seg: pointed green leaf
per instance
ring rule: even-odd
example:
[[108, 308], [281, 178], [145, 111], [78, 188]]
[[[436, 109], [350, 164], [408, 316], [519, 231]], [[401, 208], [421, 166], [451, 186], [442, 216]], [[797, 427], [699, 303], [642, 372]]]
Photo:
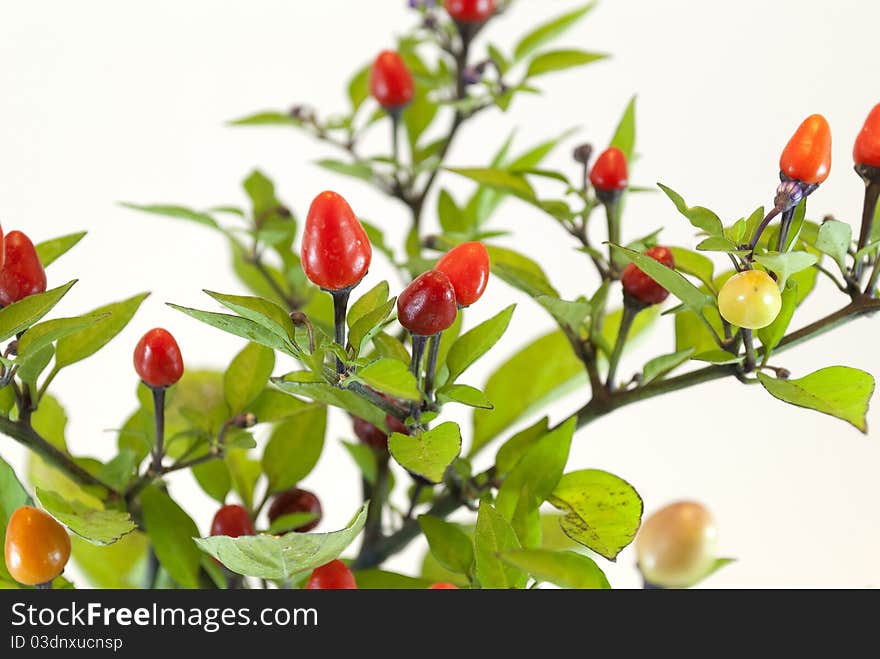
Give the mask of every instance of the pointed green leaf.
[[32, 326], [51, 310], [77, 281], [73, 280], [64, 285], [39, 294], [32, 295], [1, 309], [0, 310], [0, 341], [4, 341], [13, 336]]
[[835, 220], [827, 220], [820, 225], [815, 247], [832, 258], [837, 264], [841, 271], [846, 273], [846, 258], [852, 242], [852, 229], [849, 224]]
[[125, 202], [121, 202], [121, 206], [129, 209], [162, 216], [188, 220], [217, 229], [220, 228], [215, 219], [209, 214], [181, 206], [173, 205], [142, 205]]
[[545, 52], [535, 57], [531, 62], [527, 70], [527, 77], [534, 77], [592, 63], [607, 58], [607, 54], [571, 49]]
[[447, 468], [459, 454], [461, 449], [461, 436], [459, 426], [452, 422], [445, 422], [432, 429], [413, 435], [394, 433], [389, 437], [388, 443], [389, 451], [396, 461], [407, 470], [436, 483], [441, 481]]
[[870, 374], [857, 369], [841, 366], [832, 366], [819, 370], [800, 379], [786, 380], [777, 379], [763, 373], [758, 373], [759, 381], [769, 393], [780, 400], [798, 406], [814, 410], [844, 420], [863, 432], [867, 432], [866, 416], [870, 400], [874, 390], [874, 379]]
[[503, 335], [509, 324], [516, 305], [510, 305], [495, 316], [487, 320], [460, 336], [450, 349], [446, 361], [449, 371], [448, 383], [452, 383], [475, 362], [492, 348]]
[[675, 296], [691, 309], [699, 313], [705, 306], [714, 306], [715, 298], [696, 287], [682, 275], [651, 257], [620, 246], [612, 245], [613, 249], [621, 254], [624, 259], [634, 263], [641, 270]]
[[592, 559], [587, 556], [570, 551], [554, 551], [543, 549], [533, 549], [504, 552], [501, 555], [501, 559], [506, 563], [527, 572], [538, 581], [549, 582], [566, 589], [609, 589], [610, 585], [602, 571]]
[[667, 374], [688, 360], [694, 353], [694, 348], [688, 348], [688, 349], [661, 356], [648, 361], [643, 368], [642, 376], [640, 382], [641, 387]]
[[84, 231], [66, 235], [39, 243], [35, 247], [39, 259], [44, 268], [48, 266], [78, 244], [87, 233]]
[[275, 353], [269, 348], [250, 342], [232, 361], [224, 377], [224, 388], [225, 398], [232, 416], [248, 410], [245, 408], [263, 391], [274, 368], [275, 362]]
[[470, 573], [474, 562], [474, 551], [473, 544], [470, 538], [459, 526], [436, 517], [429, 515], [421, 515], [418, 519], [421, 528], [429, 545], [431, 552], [440, 564], [447, 569], [457, 573], [466, 575]]
[[719, 237], [723, 237], [723, 225], [719, 217], [712, 211], [706, 208], [698, 206], [693, 207], [689, 207], [681, 196], [673, 190], [662, 184], [658, 183], [658, 185], [674, 204], [679, 212], [687, 218], [693, 226], [708, 234], [710, 236]]
[[156, 486], [149, 486], [143, 490], [140, 496], [144, 525], [155, 553], [161, 565], [176, 582], [185, 588], [198, 588], [201, 555], [193, 539], [199, 535], [196, 525], [185, 511], [164, 491]]
[[475, 574], [482, 588], [489, 589], [523, 588], [528, 577], [522, 570], [503, 563], [498, 556], [503, 552], [520, 549], [520, 544], [508, 521], [486, 501], [481, 501], [479, 508], [474, 537], [475, 549]]
[[609, 146], [617, 147], [625, 154], [627, 162], [633, 162], [636, 137], [636, 98], [634, 95], [630, 100], [620, 120]]
[[97, 545], [107, 545], [112, 544], [135, 529], [136, 525], [127, 512], [116, 510], [107, 510], [92, 508], [77, 501], [69, 501], [54, 492], [44, 490], [37, 488], [35, 494], [41, 505], [54, 517], [79, 536]]
[[515, 46], [513, 58], [514, 62], [519, 61], [542, 46], [562, 35], [595, 7], [595, 2], [589, 2], [579, 8], [541, 25], [524, 36]]
[[790, 276], [796, 273], [811, 267], [818, 262], [818, 257], [814, 254], [803, 251], [796, 251], [792, 252], [780, 253], [773, 252], [766, 254], [756, 254], [754, 260], [767, 269], [776, 274], [779, 287], [784, 288]]
[[407, 366], [398, 360], [382, 358], [357, 371], [356, 377], [373, 389], [390, 395], [394, 397], [414, 401], [421, 400], [421, 394], [417, 386], [415, 378]]
[[318, 462], [323, 449], [327, 419], [327, 412], [325, 407], [318, 405], [306, 405], [296, 414], [275, 426], [262, 456], [262, 468], [269, 480], [269, 490], [273, 492], [292, 487], [309, 474]]

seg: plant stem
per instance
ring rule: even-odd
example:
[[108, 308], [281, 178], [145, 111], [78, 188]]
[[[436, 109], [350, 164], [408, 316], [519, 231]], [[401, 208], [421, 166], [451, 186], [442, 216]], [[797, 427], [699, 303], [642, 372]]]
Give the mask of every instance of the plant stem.
[[626, 341], [634, 321], [641, 308], [627, 299], [625, 299], [619, 328], [613, 350], [609, 360], [609, 365], [606, 383], [606, 388], [613, 392], [616, 388], [615, 380], [618, 366], [625, 347]]
[[612, 245], [620, 245], [620, 224], [619, 220], [620, 202], [621, 196], [620, 192], [614, 192], [608, 197], [602, 200], [606, 213], [607, 226], [609, 245], [608, 259], [610, 275], [616, 276], [613, 257], [613, 250]]
[[[866, 184], [860, 233], [858, 245], [857, 249], [860, 250], [866, 246], [870, 240], [873, 228], [873, 222], [880, 196], [880, 178], [873, 180], [866, 178]], [[854, 263], [853, 270], [853, 277], [857, 283], [861, 278], [865, 263], [865, 258], [861, 257]]]
[[[350, 295], [352, 288], [330, 291], [333, 298], [334, 314], [335, 341], [344, 351], [346, 338], [346, 320], [347, 308]], [[344, 373], [345, 367], [340, 358], [338, 356], [336, 360], [337, 371], [338, 375]]]
[[52, 581], [49, 581], [44, 583], [38, 584], [35, 587], [35, 589], [40, 590], [48, 590], [53, 589], [53, 586]]
[[425, 371], [425, 379], [424, 390], [429, 403], [433, 403], [433, 393], [437, 363], [442, 333], [438, 333], [430, 337], [427, 350], [427, 357]]
[[785, 250], [785, 246], [787, 242], [796, 207], [793, 207], [783, 212], [778, 233], [776, 245], [776, 251], [781, 253]]
[[382, 520], [388, 486], [388, 479], [390, 471], [388, 453], [378, 458], [376, 481], [371, 490], [371, 495], [364, 531], [364, 536], [361, 553], [368, 552], [373, 545], [382, 538]]
[[0, 432], [18, 442], [39, 455], [68, 476], [82, 485], [87, 486], [98, 486], [107, 490], [111, 497], [116, 498], [121, 496], [119, 492], [109, 485], [80, 466], [66, 453], [62, 451], [40, 435], [29, 425], [21, 421], [15, 422], [6, 417], [0, 417]]
[[[427, 341], [429, 337], [421, 335], [411, 334], [412, 344], [412, 352], [410, 369], [416, 381], [417, 389], [420, 385], [421, 379], [421, 366], [424, 356]], [[414, 402], [411, 407], [411, 415], [417, 421], [420, 419], [421, 403]]]
[[154, 589], [156, 585], [156, 580], [158, 575], [159, 565], [159, 561], [151, 544], [147, 551], [147, 562], [146, 571], [144, 579], [144, 589]]
[[751, 260], [750, 256], [753, 253], [757, 246], [763, 233], [772, 221], [779, 213], [781, 209], [775, 207], [770, 210], [757, 228], [753, 237], [749, 245], [749, 254], [750, 252], [749, 260]]
[[744, 364], [744, 369], [746, 373], [753, 372], [757, 364], [752, 330], [746, 329], [742, 329], [741, 334], [746, 355], [746, 358]]
[[[738, 372], [737, 365], [711, 365], [679, 376], [654, 382], [646, 386], [614, 393], [604, 399], [594, 398], [572, 415], [557, 424], [556, 428], [574, 415], [578, 429], [618, 409], [636, 402], [727, 377], [736, 376]], [[846, 306], [786, 336], [774, 350], [774, 355], [782, 350], [791, 348], [856, 318], [880, 311], [880, 301], [863, 296], [854, 300]], [[420, 534], [420, 526], [416, 520], [410, 519], [394, 534], [382, 538], [371, 547], [369, 552], [362, 552], [353, 565], [357, 569], [374, 567], [401, 550]], [[464, 504], [460, 498], [449, 490], [437, 497], [427, 514], [443, 519]]]
[[166, 389], [163, 387], [156, 387], [152, 389], [154, 408], [155, 432], [155, 444], [152, 456], [152, 461], [151, 472], [157, 475], [162, 472], [162, 460], [164, 456], [164, 439], [165, 417], [165, 397]]

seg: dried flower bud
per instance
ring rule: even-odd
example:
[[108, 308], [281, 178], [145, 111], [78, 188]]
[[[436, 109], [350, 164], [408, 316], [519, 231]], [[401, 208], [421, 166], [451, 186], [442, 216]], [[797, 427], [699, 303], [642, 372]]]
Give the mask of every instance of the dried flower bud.
[[229, 421], [229, 425], [235, 427], [243, 429], [247, 429], [255, 426], [258, 422], [256, 415], [252, 413], [244, 413], [234, 417]]
[[466, 85], [473, 85], [479, 83], [482, 78], [482, 71], [476, 66], [468, 66], [461, 72], [462, 82]]
[[592, 155], [593, 149], [592, 145], [587, 142], [576, 147], [573, 152], [573, 159], [577, 162], [586, 165], [589, 163]]
[[774, 201], [774, 206], [781, 212], [785, 212], [798, 204], [804, 198], [804, 190], [800, 182], [795, 180], [783, 180], [778, 187]]

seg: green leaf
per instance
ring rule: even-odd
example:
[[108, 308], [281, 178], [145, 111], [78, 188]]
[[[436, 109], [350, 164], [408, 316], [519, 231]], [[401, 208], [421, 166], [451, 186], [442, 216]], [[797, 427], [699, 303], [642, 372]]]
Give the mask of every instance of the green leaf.
[[524, 176], [503, 169], [493, 168], [450, 168], [450, 171], [470, 179], [480, 184], [530, 200], [535, 200], [535, 192]]
[[445, 188], [440, 191], [438, 198], [438, 217], [441, 227], [445, 233], [466, 233], [471, 227], [466, 216], [458, 206], [449, 192]]
[[272, 379], [273, 384], [280, 390], [288, 394], [308, 398], [314, 401], [340, 408], [348, 413], [366, 420], [375, 425], [382, 427], [384, 423], [385, 412], [376, 407], [354, 392], [322, 382], [306, 379], [313, 376], [308, 372], [299, 372], [286, 375], [283, 379]]
[[420, 137], [430, 125], [436, 116], [439, 108], [438, 104], [431, 101], [426, 93], [417, 91], [417, 92], [403, 114], [403, 121], [410, 146], [414, 151]]
[[213, 217], [209, 214], [181, 206], [173, 205], [142, 205], [123, 202], [119, 204], [126, 208], [147, 213], [180, 219], [184, 219], [217, 229], [220, 229], [219, 225]]
[[[0, 536], [5, 537], [6, 527], [11, 516], [20, 506], [33, 505], [33, 501], [18, 479], [12, 467], [0, 457]], [[6, 567], [4, 555], [0, 553], [0, 579], [12, 580]]]
[[136, 525], [127, 512], [116, 510], [106, 510], [92, 508], [76, 501], [68, 501], [55, 492], [43, 490], [38, 487], [36, 491], [36, 497], [47, 512], [64, 524], [72, 531], [81, 537], [97, 545], [107, 545], [112, 544], [135, 529]]
[[567, 513], [560, 521], [564, 532], [572, 539], [610, 560], [614, 560], [620, 551], [632, 541], [639, 527], [643, 510], [642, 499], [631, 485], [619, 477], [601, 470], [589, 469], [570, 473], [563, 476], [550, 498], [551, 505]]
[[636, 137], [636, 98], [634, 95], [630, 100], [619, 122], [614, 135], [609, 145], [619, 149], [625, 154], [627, 163], [633, 161]]
[[421, 515], [418, 519], [421, 528], [429, 545], [431, 553], [443, 567], [456, 573], [469, 575], [474, 563], [474, 551], [473, 544], [470, 538], [459, 526], [430, 515]]
[[432, 429], [413, 435], [394, 433], [389, 437], [388, 445], [390, 453], [398, 463], [406, 469], [435, 483], [441, 481], [447, 468], [459, 454], [461, 449], [461, 436], [459, 426], [452, 422], [445, 422]]
[[370, 63], [357, 70], [350, 80], [347, 89], [353, 113], [357, 111], [363, 103], [369, 96], [369, 78], [372, 67]]
[[366, 480], [371, 484], [375, 484], [377, 476], [378, 465], [377, 464], [376, 452], [370, 447], [364, 444], [343, 441], [342, 444], [360, 470]]
[[[469, 455], [473, 455], [500, 433], [531, 411], [564, 392], [584, 377], [583, 366], [574, 354], [568, 340], [561, 331], [555, 331], [538, 339], [521, 350], [501, 365], [489, 378], [483, 390], [487, 397], [495, 406], [492, 411], [474, 410], [474, 436]], [[525, 372], [529, 377], [522, 377]]]
[[326, 408], [319, 405], [304, 405], [300, 412], [277, 425], [273, 431], [264, 451], [262, 459], [262, 468], [269, 480], [269, 490], [275, 492], [291, 487], [307, 476], [318, 462], [323, 448], [327, 418]]
[[66, 235], [53, 239], [41, 242], [34, 246], [40, 261], [44, 268], [48, 266], [71, 249], [85, 237], [86, 231]]
[[699, 352], [691, 358], [696, 361], [702, 361], [718, 365], [736, 364], [743, 361], [744, 357], [740, 355], [734, 354], [724, 350], [716, 348], [716, 349]]
[[258, 344], [293, 355], [293, 350], [285, 339], [260, 324], [249, 319], [230, 315], [204, 311], [188, 308], [169, 303], [168, 306], [208, 325]]
[[694, 347], [657, 357], [647, 362], [643, 368], [642, 376], [640, 382], [640, 386], [644, 386], [657, 379], [662, 377], [690, 359], [695, 351]]
[[759, 264], [776, 274], [779, 287], [784, 288], [790, 276], [796, 273], [811, 267], [818, 262], [818, 257], [814, 254], [803, 251], [793, 251], [795, 252], [780, 253], [756, 254], [754, 258]]
[[551, 21], [541, 25], [522, 38], [515, 47], [513, 57], [514, 62], [519, 61], [542, 46], [562, 35], [566, 31], [572, 27], [589, 12], [594, 8], [596, 2], [590, 2], [575, 10], [567, 13]]
[[231, 295], [205, 290], [204, 292], [224, 306], [246, 319], [250, 320], [283, 339], [293, 340], [295, 336], [295, 329], [288, 312], [276, 303], [259, 297]]
[[221, 562], [226, 568], [236, 573], [259, 578], [284, 581], [336, 559], [354, 540], [363, 528], [367, 514], [366, 503], [352, 520], [343, 530], [327, 533], [291, 533], [281, 536], [262, 535], [233, 538], [226, 536], [215, 536], [195, 539], [197, 546]]
[[161, 565], [177, 583], [186, 588], [198, 588], [201, 555], [192, 538], [199, 535], [197, 527], [187, 513], [162, 490], [156, 486], [149, 486], [143, 490], [140, 496], [144, 525], [155, 553]]
[[758, 330], [757, 334], [764, 348], [765, 357], [764, 362], [766, 362], [772, 352], [784, 336], [791, 321], [798, 301], [798, 286], [796, 280], [790, 279], [781, 294], [782, 298], [782, 304], [781, 309], [775, 320], [768, 326]]
[[874, 379], [870, 374], [857, 369], [841, 366], [832, 366], [820, 370], [799, 379], [791, 380], [782, 380], [771, 377], [763, 373], [758, 373], [759, 381], [769, 393], [780, 400], [798, 406], [814, 410], [844, 420], [863, 432], [867, 432], [866, 415], [871, 397], [874, 391]]
[[406, 365], [398, 360], [382, 358], [359, 370], [356, 377], [375, 390], [388, 394], [394, 397], [412, 401], [417, 401], [421, 399], [421, 394], [417, 386], [415, 378]]
[[558, 293], [550, 283], [541, 266], [529, 257], [513, 250], [496, 246], [486, 246], [490, 257], [491, 271], [506, 282], [533, 297], [545, 295], [554, 297], [558, 297]]
[[275, 363], [275, 353], [269, 348], [250, 342], [232, 361], [224, 377], [224, 389], [225, 399], [233, 416], [247, 410], [247, 406], [263, 391], [272, 373]]
[[0, 310], [0, 342], [5, 340], [32, 326], [51, 310], [77, 281], [73, 280], [64, 285], [43, 293], [29, 296]]
[[135, 589], [143, 587], [143, 575], [145, 571], [148, 543], [147, 536], [141, 532], [135, 531], [126, 535], [111, 546], [97, 546], [76, 536], [71, 537], [72, 558], [92, 587], [104, 589]]
[[528, 508], [536, 510], [553, 492], [563, 474], [576, 424], [576, 419], [572, 417], [559, 427], [545, 435], [530, 446], [507, 476], [498, 492], [495, 503], [496, 510], [508, 520], [512, 520], [518, 504], [524, 495], [530, 499], [526, 504]]
[[350, 329], [356, 322], [375, 309], [385, 304], [389, 297], [389, 286], [387, 281], [383, 281], [365, 293], [352, 304], [347, 315], [347, 324]]
[[708, 257], [693, 251], [677, 247], [670, 247], [673, 256], [676, 270], [696, 277], [711, 290], [714, 290], [714, 265], [712, 260]]
[[582, 297], [574, 301], [563, 300], [554, 296], [541, 295], [534, 299], [543, 307], [562, 325], [574, 330], [578, 330], [584, 323], [591, 310], [591, 306], [589, 302]]
[[705, 239], [698, 244], [696, 248], [699, 251], [722, 252], [727, 253], [735, 253], [739, 251], [739, 247], [726, 237], [714, 236]]
[[712, 211], [706, 208], [698, 206], [693, 207], [689, 207], [681, 196], [673, 190], [662, 184], [658, 183], [658, 185], [674, 204], [679, 212], [687, 218], [693, 226], [711, 236], [718, 237], [723, 237], [723, 225], [719, 217]]
[[228, 125], [239, 126], [279, 126], [277, 125], [296, 127], [301, 125], [301, 122], [294, 118], [289, 113], [273, 111], [263, 111], [230, 121]]
[[496, 455], [496, 467], [499, 474], [507, 474], [517, 465], [529, 448], [546, 435], [549, 429], [549, 417], [544, 417], [533, 425], [515, 434], [500, 447]]
[[694, 311], [699, 312], [705, 307], [715, 305], [715, 298], [696, 287], [682, 275], [651, 257], [620, 246], [612, 245], [613, 249], [621, 254], [622, 258], [634, 263], [637, 267], [684, 303], [688, 307]]
[[394, 307], [396, 302], [396, 298], [391, 298], [362, 316], [354, 323], [349, 333], [348, 341], [356, 356], [360, 354], [366, 344], [379, 334], [387, 324], [387, 320]]
[[353, 163], [341, 161], [333, 159], [322, 159], [315, 162], [316, 165], [328, 171], [343, 175], [370, 183], [374, 181], [374, 174], [373, 170], [370, 166], [363, 162]]
[[493, 406], [491, 402], [482, 392], [475, 388], [467, 385], [459, 384], [446, 385], [437, 392], [440, 402], [457, 402], [472, 407], [484, 409], [492, 409]]
[[606, 54], [570, 49], [547, 52], [536, 56], [529, 65], [527, 72], [527, 77], [534, 77], [592, 63], [607, 58]]
[[449, 369], [449, 376], [447, 382], [452, 383], [475, 362], [492, 348], [503, 335], [509, 324], [516, 305], [510, 305], [493, 317], [478, 325], [461, 336], [451, 347], [447, 356], [446, 363]]
[[295, 530], [315, 520], [317, 515], [313, 513], [302, 512], [283, 515], [273, 520], [266, 532], [275, 535], [281, 535]]
[[835, 220], [827, 220], [821, 224], [815, 246], [819, 250], [833, 259], [837, 264], [842, 272], [846, 274], [846, 258], [852, 242], [852, 229], [849, 224]]
[[379, 356], [387, 358], [392, 358], [407, 364], [410, 362], [410, 354], [400, 340], [384, 332], [379, 332], [372, 338], [373, 344]]
[[520, 569], [504, 564], [499, 557], [501, 553], [521, 548], [514, 531], [506, 519], [486, 501], [481, 501], [478, 514], [474, 538], [475, 552], [475, 574], [482, 588], [489, 589], [523, 588], [527, 580], [527, 574]]
[[206, 494], [220, 503], [224, 503], [232, 485], [231, 475], [224, 461], [220, 460], [211, 460], [192, 467], [192, 473], [198, 484]]
[[59, 340], [56, 345], [55, 371], [80, 361], [94, 354], [106, 345], [126, 327], [150, 293], [141, 293], [125, 300], [100, 307], [92, 311], [89, 316], [102, 316], [93, 326], [85, 328]]
[[109, 316], [109, 314], [99, 315], [91, 314], [69, 318], [50, 319], [33, 326], [19, 340], [17, 361], [21, 369], [21, 364], [54, 342], [79, 330], [91, 326]]
[[590, 557], [571, 551], [554, 551], [542, 549], [503, 552], [500, 557], [504, 562], [528, 573], [537, 581], [549, 582], [566, 589], [609, 589], [610, 585], [604, 573]]
[[231, 484], [233, 489], [241, 499], [246, 508], [251, 508], [253, 504], [253, 497], [256, 484], [261, 475], [261, 463], [249, 457], [247, 449], [226, 449], [224, 461], [230, 474]]

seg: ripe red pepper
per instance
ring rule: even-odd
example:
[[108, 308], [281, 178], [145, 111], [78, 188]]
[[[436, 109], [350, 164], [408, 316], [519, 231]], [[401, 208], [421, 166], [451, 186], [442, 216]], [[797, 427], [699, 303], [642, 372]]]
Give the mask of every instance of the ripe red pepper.
[[384, 50], [376, 58], [371, 69], [369, 82], [371, 94], [385, 110], [398, 110], [409, 104], [414, 94], [414, 84], [412, 76], [402, 57], [396, 51]]
[[448, 589], [450, 590], [455, 589], [460, 589], [455, 585], [448, 582], [438, 582], [440, 583], [435, 583], [429, 586], [427, 589], [439, 589], [437, 590]]
[[315, 528], [322, 519], [322, 509], [320, 501], [314, 493], [300, 488], [292, 488], [277, 495], [268, 509], [268, 518], [271, 523], [282, 516], [300, 513], [310, 513], [315, 515], [314, 519], [294, 529], [295, 532], [305, 533]]
[[306, 585], [306, 589], [358, 589], [354, 576], [347, 566], [341, 560], [335, 560], [317, 568], [313, 571]]
[[[622, 273], [621, 280], [624, 292], [628, 296], [645, 305], [659, 304], [668, 298], [669, 292], [641, 270], [633, 263], [629, 263]], [[645, 254], [670, 268], [674, 268], [674, 258], [672, 253], [667, 247], [656, 246], [647, 250]]]
[[862, 165], [873, 167], [880, 168], [880, 104], [876, 104], [870, 112], [855, 142], [853, 154], [854, 161], [856, 165]]
[[590, 182], [596, 190], [603, 192], [614, 192], [621, 191], [627, 187], [628, 181], [628, 168], [625, 154], [618, 147], [610, 147], [599, 155], [590, 173]]
[[234, 504], [228, 504], [221, 507], [216, 513], [212, 522], [210, 536], [226, 536], [234, 538], [255, 535], [256, 533], [253, 522], [249, 514], [245, 508], [240, 505]]
[[[361, 418], [357, 417], [353, 417], [353, 430], [356, 437], [363, 443], [377, 450], [383, 451], [387, 450], [388, 436], [384, 430]], [[397, 418], [389, 414], [385, 416], [385, 421], [390, 433], [394, 433], [409, 434], [409, 430], [405, 424]]]
[[490, 268], [489, 255], [484, 245], [479, 242], [466, 242], [457, 246], [445, 254], [437, 263], [435, 270], [442, 272], [448, 277], [454, 288], [457, 304], [462, 307], [470, 306], [481, 297], [487, 286]]
[[820, 184], [826, 180], [830, 172], [832, 141], [830, 127], [826, 119], [821, 114], [813, 114], [803, 121], [789, 141], [781, 154], [780, 163], [780, 171], [790, 178], [798, 180], [806, 184]]
[[302, 266], [306, 275], [314, 284], [328, 291], [337, 291], [353, 287], [364, 277], [370, 266], [372, 250], [366, 233], [350, 207], [343, 197], [333, 191], [325, 191], [316, 196], [309, 209], [303, 236], [301, 254]]
[[419, 276], [403, 290], [397, 300], [398, 320], [402, 326], [414, 335], [421, 336], [431, 336], [445, 330], [454, 323], [457, 313], [457, 307], [454, 287], [446, 275], [435, 270], [430, 270]]
[[184, 371], [184, 365], [179, 347], [175, 339], [167, 330], [160, 328], [154, 328], [146, 333], [137, 344], [134, 351], [134, 366], [136, 371], [145, 384], [155, 389], [171, 386], [180, 380]]
[[23, 233], [19, 231], [11, 231], [5, 238], [3, 266], [0, 272], [0, 306], [8, 306], [29, 296], [45, 292], [47, 283], [46, 275], [34, 246], [30, 239]]
[[495, 12], [496, 4], [495, 0], [446, 0], [445, 7], [452, 19], [460, 23], [482, 22], [487, 19]]

